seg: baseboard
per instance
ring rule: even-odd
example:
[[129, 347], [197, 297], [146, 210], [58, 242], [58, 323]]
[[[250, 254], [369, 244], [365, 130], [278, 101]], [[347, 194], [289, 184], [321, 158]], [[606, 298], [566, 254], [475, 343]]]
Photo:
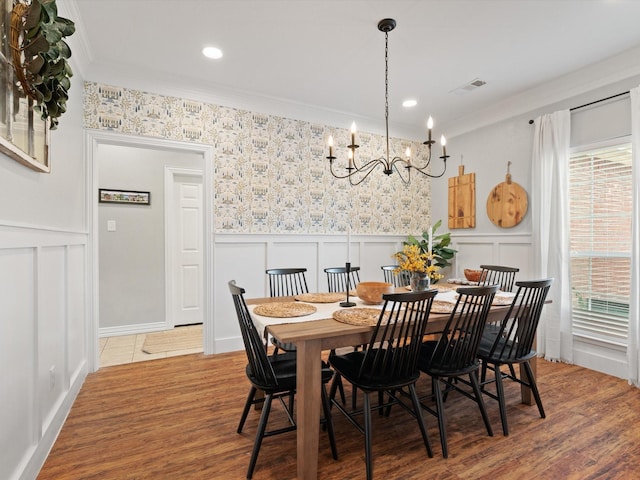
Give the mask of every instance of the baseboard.
[[158, 322], [152, 323], [126, 325], [113, 327], [107, 327], [99, 328], [98, 334], [100, 338], [105, 337], [139, 334], [142, 334], [167, 330], [167, 326], [165, 322]]

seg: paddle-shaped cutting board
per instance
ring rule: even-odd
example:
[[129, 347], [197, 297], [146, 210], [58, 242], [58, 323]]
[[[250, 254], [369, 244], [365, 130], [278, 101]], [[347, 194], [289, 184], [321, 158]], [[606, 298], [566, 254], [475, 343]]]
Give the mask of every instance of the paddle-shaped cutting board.
[[490, 193], [487, 200], [487, 214], [492, 223], [503, 228], [509, 228], [519, 224], [527, 213], [528, 207], [527, 193], [520, 185], [512, 181], [511, 175], [508, 168], [505, 181], [498, 184]]
[[448, 181], [449, 190], [448, 195], [448, 226], [450, 229], [459, 228], [475, 228], [476, 215], [475, 196], [475, 173], [464, 174], [464, 165], [458, 166], [458, 176], [449, 178]]

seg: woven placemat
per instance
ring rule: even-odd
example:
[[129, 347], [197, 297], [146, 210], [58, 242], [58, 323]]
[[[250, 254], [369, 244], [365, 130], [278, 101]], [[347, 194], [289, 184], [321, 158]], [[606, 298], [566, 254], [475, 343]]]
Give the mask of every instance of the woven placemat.
[[431, 312], [436, 313], [451, 313], [456, 305], [450, 302], [439, 300], [434, 299], [431, 308]]
[[381, 310], [373, 308], [363, 308], [358, 307], [354, 308], [347, 308], [333, 312], [333, 319], [342, 323], [359, 326], [375, 326], [377, 323], [380, 316]]
[[495, 305], [511, 305], [512, 302], [515, 295], [508, 295], [504, 294], [496, 293], [493, 300], [492, 304]]
[[347, 296], [343, 293], [306, 293], [294, 296], [295, 300], [307, 302], [312, 303], [333, 303], [344, 300]]
[[309, 304], [298, 302], [275, 302], [271, 303], [267, 303], [258, 305], [253, 309], [255, 314], [268, 317], [283, 318], [296, 317], [308, 315], [316, 312], [317, 308], [314, 306]]

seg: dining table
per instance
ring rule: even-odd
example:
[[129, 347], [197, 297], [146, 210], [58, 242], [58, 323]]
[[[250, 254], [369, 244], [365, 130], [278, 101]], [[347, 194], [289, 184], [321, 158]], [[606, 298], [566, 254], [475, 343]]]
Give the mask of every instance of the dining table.
[[[321, 406], [321, 370], [318, 365], [324, 351], [368, 343], [373, 329], [372, 324], [352, 324], [337, 320], [333, 317], [342, 318], [350, 307], [340, 307], [341, 301], [328, 302], [321, 300], [317, 303], [308, 302], [317, 295], [320, 300], [324, 294], [307, 294], [310, 296], [251, 298], [246, 300], [256, 328], [267, 337], [271, 335], [281, 342], [295, 344], [297, 353], [297, 384], [296, 388], [297, 402], [297, 479], [317, 479], [318, 453]], [[455, 289], [463, 285], [447, 284], [436, 284], [431, 286], [438, 289], [428, 321], [426, 334], [439, 334], [443, 330], [450, 315], [445, 304], [450, 303], [455, 304]], [[514, 296], [508, 292], [498, 292], [497, 296], [501, 294], [502, 301], [494, 302], [488, 315], [487, 323], [503, 318]], [[281, 315], [270, 313], [269, 304], [291, 304], [297, 301], [314, 306], [298, 316], [294, 313]], [[372, 305], [366, 304], [356, 296], [350, 296], [350, 301], [355, 304], [355, 309], [381, 309], [383, 305]], [[530, 390], [523, 386], [521, 391], [523, 404], [533, 405], [533, 401]], [[407, 287], [396, 287], [395, 292], [407, 293]], [[536, 357], [530, 361], [534, 374], [536, 370]], [[344, 293], [341, 300], [347, 299]]]

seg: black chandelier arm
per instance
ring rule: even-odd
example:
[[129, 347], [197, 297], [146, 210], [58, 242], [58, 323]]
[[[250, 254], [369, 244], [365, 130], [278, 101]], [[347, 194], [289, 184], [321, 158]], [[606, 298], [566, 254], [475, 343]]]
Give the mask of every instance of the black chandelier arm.
[[[408, 185], [410, 184], [411, 176], [411, 164], [404, 159], [399, 157], [394, 157], [390, 163], [390, 172], [395, 171], [403, 183], [403, 184]], [[406, 178], [402, 171], [402, 170], [406, 170]]]
[[[333, 160], [337, 157], [327, 157], [330, 162], [330, 173], [336, 178], [340, 179], [349, 178], [350, 183], [355, 186], [363, 182], [378, 165], [382, 165], [385, 170], [387, 166], [386, 158], [382, 157], [371, 160], [361, 166], [357, 166], [355, 162], [353, 163], [353, 167], [344, 167], [348, 172], [344, 175], [340, 175], [335, 172], [333, 166]], [[353, 181], [354, 176], [359, 174], [363, 176], [356, 182]]]
[[414, 167], [416, 166], [411, 166], [412, 169], [415, 170], [420, 173], [424, 176], [431, 178], [439, 178], [443, 176], [445, 174], [446, 170], [446, 160], [449, 156], [448, 155], [439, 157], [443, 160], [443, 168], [442, 172], [438, 175], [435, 175], [430, 173], [426, 171], [426, 169], [429, 165], [430, 162], [426, 165], [420, 168]]

